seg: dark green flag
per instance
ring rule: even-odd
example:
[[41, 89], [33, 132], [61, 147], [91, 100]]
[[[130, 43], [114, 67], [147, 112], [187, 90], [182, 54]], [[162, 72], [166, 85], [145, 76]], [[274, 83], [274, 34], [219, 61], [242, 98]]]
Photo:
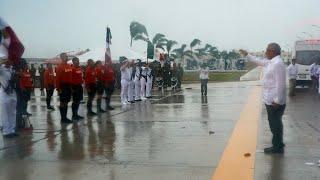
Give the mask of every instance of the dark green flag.
[[154, 45], [149, 41], [148, 40], [147, 54], [147, 58], [149, 59], [153, 59], [154, 57]]

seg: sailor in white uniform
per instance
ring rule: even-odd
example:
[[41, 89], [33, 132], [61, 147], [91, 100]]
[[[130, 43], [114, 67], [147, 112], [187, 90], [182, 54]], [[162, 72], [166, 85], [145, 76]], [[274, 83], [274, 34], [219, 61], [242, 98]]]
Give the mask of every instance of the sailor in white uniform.
[[144, 64], [141, 69], [142, 69], [141, 72], [141, 76], [140, 80], [141, 86], [141, 99], [144, 100], [146, 99], [146, 90], [147, 74], [147, 69], [146, 64]]
[[140, 83], [141, 75], [141, 70], [142, 72], [141, 65], [141, 61], [138, 61], [137, 66], [136, 64], [135, 76], [134, 80], [135, 92], [135, 101], [141, 101], [141, 81]]
[[128, 84], [128, 100], [130, 103], [134, 103], [135, 102], [134, 99], [134, 94], [135, 88], [134, 90], [135, 85], [134, 87], [135, 83], [134, 85], [135, 71], [134, 60], [132, 60], [129, 65], [128, 70], [129, 76], [130, 78]]
[[147, 66], [147, 76], [146, 91], [146, 98], [151, 98], [152, 94], [152, 87], [154, 75], [153, 69], [150, 66], [150, 62]]
[[0, 90], [0, 119], [2, 120], [3, 132], [2, 132], [5, 138], [9, 138], [14, 137], [19, 135], [16, 132], [16, 114], [17, 100], [16, 91], [14, 85], [15, 82], [12, 82], [12, 78], [14, 73], [11, 66], [10, 67], [9, 61], [6, 61], [5, 65], [1, 65], [0, 68], [0, 85], [1, 83]]
[[130, 79], [128, 66], [129, 64], [127, 59], [122, 62], [122, 65], [120, 69], [121, 73], [121, 101], [122, 105], [127, 105], [128, 103], [128, 87], [129, 83], [128, 85]]

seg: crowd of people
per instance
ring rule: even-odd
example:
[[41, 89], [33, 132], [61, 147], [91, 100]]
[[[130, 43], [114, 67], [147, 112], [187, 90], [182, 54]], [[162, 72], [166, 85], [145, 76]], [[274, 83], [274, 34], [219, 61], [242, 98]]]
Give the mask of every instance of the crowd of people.
[[[33, 115], [27, 111], [28, 107], [28, 102], [33, 94], [36, 86], [36, 82], [41, 91], [42, 96], [46, 95], [46, 102], [47, 110], [51, 111], [55, 110], [54, 106], [50, 103], [55, 90], [59, 96], [59, 108], [61, 119], [61, 123], [72, 123], [84, 119], [78, 112], [79, 107], [86, 91], [88, 98], [86, 102], [88, 116], [94, 116], [98, 113], [102, 113], [115, 109], [111, 105], [111, 97], [115, 89], [120, 85], [121, 93], [121, 105], [126, 105], [152, 98], [152, 90], [154, 86], [161, 88], [165, 88], [169, 87], [176, 88], [180, 88], [183, 74], [183, 70], [179, 63], [178, 67], [170, 58], [162, 63], [156, 61], [147, 63], [140, 60], [129, 60], [125, 58], [118, 64], [114, 64], [110, 61], [106, 62], [96, 61], [89, 59], [85, 67], [81, 66], [78, 57], [71, 58], [72, 63], [68, 62], [70, 59], [65, 52], [60, 54], [61, 63], [56, 66], [50, 63], [46, 64], [46, 68], [42, 65], [37, 69], [32, 63], [30, 67], [26, 60], [22, 59], [19, 66], [12, 66], [11, 61], [5, 61], [0, 67], [1, 101], [2, 115], [2, 129], [4, 136], [9, 138], [18, 136], [16, 129], [25, 128], [25, 119]], [[68, 104], [71, 102], [72, 117], [68, 119]], [[94, 101], [96, 102], [96, 110], [92, 110]], [[38, 70], [39, 78], [35, 78]], [[105, 103], [101, 103], [104, 98]]]
[[[312, 90], [317, 90], [320, 95], [319, 81], [320, 83], [320, 58], [319, 56], [315, 56], [312, 60], [313, 63], [310, 65], [308, 71], [310, 75], [311, 81], [311, 86], [310, 86]], [[299, 73], [299, 69], [297, 64], [296, 66], [296, 60], [297, 59], [293, 58], [290, 65], [287, 67], [289, 78], [289, 96], [295, 96], [295, 89], [297, 85], [297, 78]]]

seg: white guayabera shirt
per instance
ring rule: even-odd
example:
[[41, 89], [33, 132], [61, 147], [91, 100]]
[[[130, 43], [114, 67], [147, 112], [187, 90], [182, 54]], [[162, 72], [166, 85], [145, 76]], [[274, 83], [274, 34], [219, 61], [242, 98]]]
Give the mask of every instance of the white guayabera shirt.
[[200, 79], [209, 79], [209, 68], [207, 67], [205, 68], [201, 68], [200, 71]]
[[263, 85], [262, 84], [263, 90], [263, 99], [264, 103], [268, 105], [272, 105], [273, 102], [282, 105], [286, 104], [286, 68], [280, 56], [275, 57], [270, 60], [266, 59], [261, 59], [251, 55], [248, 55], [247, 57], [249, 61], [256, 63], [256, 64], [264, 67], [264, 76], [262, 81]]

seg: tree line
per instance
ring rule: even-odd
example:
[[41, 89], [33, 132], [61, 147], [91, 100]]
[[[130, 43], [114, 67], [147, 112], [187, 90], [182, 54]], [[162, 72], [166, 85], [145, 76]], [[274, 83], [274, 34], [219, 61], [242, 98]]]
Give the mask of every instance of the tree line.
[[218, 61], [222, 59], [225, 63], [228, 61], [235, 60], [240, 58], [240, 54], [234, 50], [228, 51], [224, 50], [220, 51], [216, 46], [206, 43], [205, 45], [202, 45], [202, 41], [196, 38], [191, 41], [189, 45], [185, 44], [182, 44], [181, 47], [173, 48], [178, 45], [178, 42], [174, 40], [168, 39], [164, 34], [160, 33], [156, 33], [153, 37], [149, 35], [146, 27], [142, 24], [136, 21], [132, 21], [130, 25], [130, 33], [131, 37], [130, 46], [132, 46], [134, 41], [143, 41], [154, 47], [156, 50], [161, 49], [164, 53], [168, 54], [168, 57], [175, 59], [179, 59], [183, 66], [187, 65], [196, 66], [200, 63], [206, 62], [209, 64], [213, 64]]

